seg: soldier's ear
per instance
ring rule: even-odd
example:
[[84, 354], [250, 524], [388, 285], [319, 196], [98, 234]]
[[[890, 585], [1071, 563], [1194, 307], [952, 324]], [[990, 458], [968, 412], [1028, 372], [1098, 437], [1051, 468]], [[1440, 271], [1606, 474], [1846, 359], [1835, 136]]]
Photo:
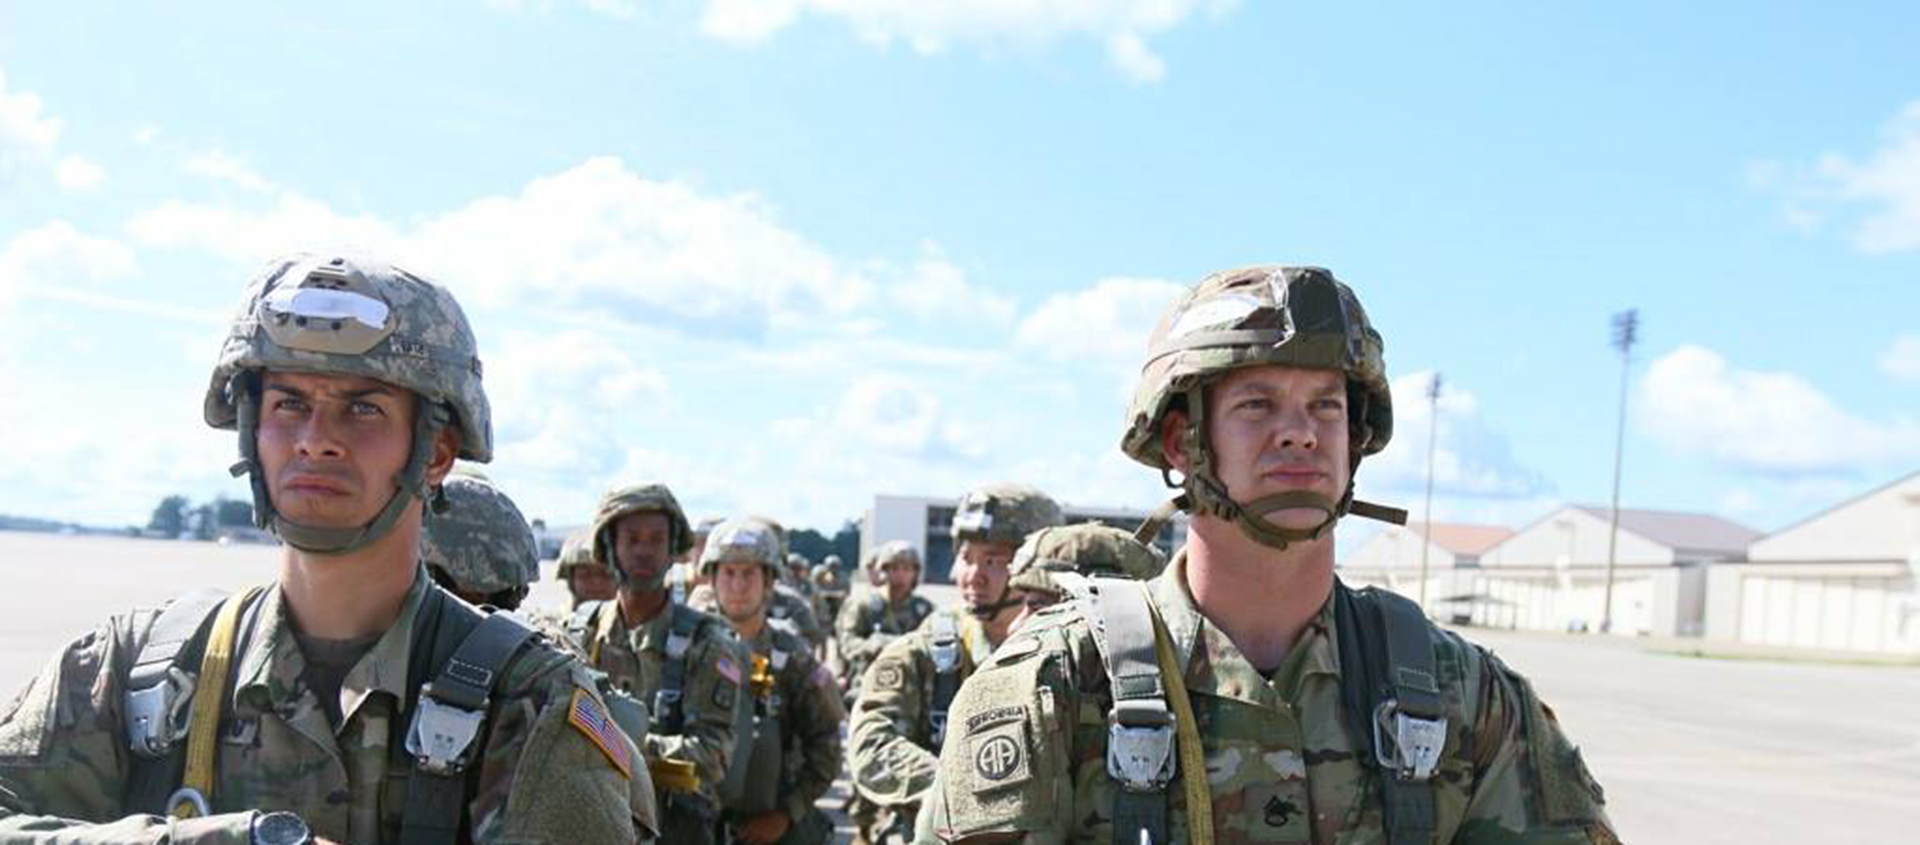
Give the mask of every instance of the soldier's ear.
[[1183, 475], [1187, 474], [1190, 466], [1190, 459], [1187, 453], [1187, 439], [1186, 435], [1190, 418], [1184, 410], [1174, 409], [1168, 411], [1164, 416], [1159, 433], [1161, 450], [1171, 467]]
[[423, 473], [430, 485], [438, 486], [452, 470], [459, 450], [459, 433], [453, 426], [443, 426], [438, 432], [432, 444], [432, 456]]

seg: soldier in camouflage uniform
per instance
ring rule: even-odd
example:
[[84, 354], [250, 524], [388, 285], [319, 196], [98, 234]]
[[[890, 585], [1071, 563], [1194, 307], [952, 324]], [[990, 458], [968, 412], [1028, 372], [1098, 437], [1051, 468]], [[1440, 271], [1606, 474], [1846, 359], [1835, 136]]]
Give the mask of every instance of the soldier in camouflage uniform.
[[556, 578], [566, 582], [570, 598], [570, 610], [587, 601], [602, 601], [614, 598], [617, 593], [617, 580], [610, 570], [594, 561], [592, 555], [592, 541], [590, 532], [582, 530], [566, 538], [557, 560]]
[[[653, 822], [636, 797], [652, 790], [630, 741], [605, 727], [606, 711], [584, 666], [503, 617], [485, 617], [432, 583], [417, 558], [423, 501], [447, 508], [439, 487], [457, 456], [485, 463], [493, 447], [474, 336], [459, 306], [443, 288], [382, 262], [298, 255], [275, 260], [251, 284], [210, 379], [204, 410], [209, 425], [237, 430], [243, 470], [251, 476], [255, 519], [285, 542], [279, 582], [227, 599], [192, 593], [164, 609], [117, 617], [67, 647], [0, 716], [0, 841], [15, 842], [402, 842], [632, 842]], [[473, 643], [443, 636], [454, 631], [487, 632], [493, 684], [450, 681], [440, 647]], [[478, 728], [471, 742], [442, 741], [451, 715]], [[421, 746], [397, 744], [416, 735], [437, 738]]]
[[816, 620], [837, 620], [839, 611], [847, 595], [846, 574], [841, 570], [842, 562], [838, 555], [827, 555], [820, 564], [813, 566], [808, 578], [813, 584], [814, 610]]
[[921, 573], [919, 553], [912, 545], [903, 541], [888, 541], [868, 557], [865, 568], [881, 582], [872, 587], [857, 601], [849, 599], [836, 621], [836, 641], [846, 668], [843, 680], [851, 693], [858, 691], [861, 674], [884, 647], [894, 639], [916, 629], [935, 610], [930, 601], [915, 592]]
[[530, 527], [513, 501], [490, 482], [456, 468], [440, 488], [451, 507], [445, 514], [427, 513], [420, 543], [421, 557], [437, 584], [472, 604], [512, 611], [519, 607], [537, 576], [538, 545]]
[[932, 780], [953, 694], [975, 666], [1003, 640], [1022, 605], [1008, 584], [1008, 568], [1020, 543], [1030, 532], [1062, 524], [1062, 510], [1054, 500], [1032, 487], [996, 483], [971, 492], [960, 500], [951, 528], [956, 550], [952, 574], [961, 594], [960, 605], [935, 611], [912, 632], [887, 644], [864, 673], [851, 718], [851, 781], [862, 802], [855, 814], [867, 842], [880, 843], [893, 833], [902, 842], [909, 836], [920, 803]]
[[[810, 598], [783, 580], [775, 584], [775, 591], [767, 610], [768, 616], [789, 626], [813, 647], [823, 647], [827, 639], [827, 633], [813, 612]], [[704, 612], [718, 613], [718, 605], [704, 568], [696, 566], [689, 570], [695, 576], [693, 588], [687, 594], [686, 603]], [[768, 517], [754, 516], [773, 531], [782, 550], [782, 558], [786, 557], [786, 531], [782, 525]], [[719, 523], [707, 526], [710, 532]]]
[[669, 561], [688, 552], [693, 543], [691, 528], [673, 495], [663, 484], [617, 486], [602, 497], [591, 526], [594, 561], [612, 570], [621, 586], [616, 600], [583, 603], [566, 622], [565, 637], [594, 668], [606, 673], [614, 685], [650, 706], [652, 723], [641, 747], [659, 790], [663, 841], [696, 843], [713, 841], [720, 786], [736, 754], [736, 740], [752, 717], [745, 689], [749, 664], [748, 653], [723, 620], [669, 600], [664, 581]]
[[725, 521], [713, 530], [700, 565], [714, 589], [722, 612], [753, 652], [755, 722], [752, 749], [740, 771], [728, 773], [745, 785], [724, 810], [733, 840], [751, 845], [821, 845], [832, 835], [832, 824], [815, 805], [839, 774], [842, 756], [839, 730], [845, 716], [835, 680], [810, 654], [808, 644], [785, 624], [769, 619], [767, 612], [780, 567], [773, 527], [755, 518]]
[[1191, 513], [1189, 544], [1146, 589], [1122, 580], [1096, 579], [1088, 597], [1034, 615], [967, 683], [952, 711], [956, 734], [943, 749], [929, 827], [947, 842], [1116, 842], [1615, 843], [1596, 783], [1528, 682], [1488, 652], [1434, 626], [1405, 598], [1348, 589], [1334, 576], [1332, 526], [1346, 512], [1394, 519], [1392, 510], [1352, 500], [1352, 475], [1363, 457], [1384, 448], [1393, 423], [1380, 340], [1350, 289], [1319, 268], [1261, 266], [1211, 275], [1176, 303], [1154, 332], [1122, 445], [1131, 457], [1182, 481], [1177, 505]]

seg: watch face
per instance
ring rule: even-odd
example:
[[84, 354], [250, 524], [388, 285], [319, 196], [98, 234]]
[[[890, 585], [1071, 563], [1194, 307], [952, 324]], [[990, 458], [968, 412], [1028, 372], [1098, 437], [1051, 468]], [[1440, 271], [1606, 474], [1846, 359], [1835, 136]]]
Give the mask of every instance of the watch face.
[[253, 839], [255, 845], [302, 845], [310, 841], [310, 832], [308, 826], [298, 815], [288, 812], [274, 812], [260, 816], [254, 826]]

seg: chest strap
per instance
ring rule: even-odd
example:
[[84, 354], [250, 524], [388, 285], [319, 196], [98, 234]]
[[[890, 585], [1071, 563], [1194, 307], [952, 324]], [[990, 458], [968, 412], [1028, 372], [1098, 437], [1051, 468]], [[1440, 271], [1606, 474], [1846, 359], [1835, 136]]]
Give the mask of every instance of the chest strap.
[[961, 684], [960, 672], [965, 646], [954, 613], [942, 612], [932, 616], [929, 646], [935, 672], [929, 711], [929, 720], [931, 727], [932, 751], [938, 752], [943, 745], [951, 705]]
[[1123, 578], [1098, 577], [1090, 579], [1083, 600], [1112, 693], [1106, 761], [1108, 773], [1120, 788], [1115, 793], [1113, 812], [1114, 845], [1161, 845], [1168, 842], [1168, 788], [1176, 771], [1176, 734], [1180, 772], [1188, 810], [1190, 841], [1204, 845], [1211, 842], [1212, 827], [1210, 795], [1205, 779], [1204, 757], [1181, 672], [1143, 583]]
[[664, 648], [665, 658], [662, 662], [660, 688], [656, 690], [652, 708], [652, 732], [667, 735], [678, 735], [683, 732], [685, 723], [683, 693], [687, 675], [687, 656], [694, 636], [702, 622], [702, 617], [683, 605], [669, 604], [665, 610], [671, 614], [667, 639]]
[[1354, 591], [1336, 582], [1335, 613], [1342, 676], [1356, 681], [1341, 686], [1355, 745], [1372, 751], [1358, 755], [1364, 766], [1374, 771], [1381, 785], [1383, 816], [1390, 845], [1427, 845], [1432, 842], [1436, 825], [1431, 780], [1441, 758], [1448, 724], [1438, 687], [1429, 625], [1417, 604], [1397, 594], [1377, 589]]
[[507, 613], [490, 613], [469, 630], [431, 680], [421, 687], [404, 744], [414, 763], [408, 780], [406, 805], [399, 842], [403, 845], [424, 845], [462, 841], [469, 772], [483, 742], [478, 741], [492, 702], [491, 696], [511, 659], [534, 634], [533, 630]]
[[[224, 596], [216, 591], [200, 591], [176, 600], [158, 615], [129, 673], [124, 702], [127, 739], [135, 758], [127, 793], [129, 807], [184, 819], [211, 814], [209, 802], [214, 789], [214, 754], [242, 612], [263, 589], [256, 586], [236, 596]], [[187, 739], [184, 754], [177, 741]], [[195, 700], [212, 703], [194, 707]], [[191, 674], [184, 666], [196, 666]]]

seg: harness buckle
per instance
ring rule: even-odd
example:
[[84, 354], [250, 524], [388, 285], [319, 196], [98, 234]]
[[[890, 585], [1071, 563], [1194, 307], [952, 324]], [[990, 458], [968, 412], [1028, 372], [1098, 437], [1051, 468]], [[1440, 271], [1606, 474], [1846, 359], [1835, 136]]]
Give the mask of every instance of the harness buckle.
[[441, 702], [432, 695], [432, 684], [427, 684], [422, 688], [415, 714], [405, 745], [407, 751], [415, 757], [419, 768], [429, 774], [441, 776], [457, 775], [466, 769], [468, 755], [485, 715], [485, 708], [470, 710]]
[[957, 638], [933, 637], [928, 645], [931, 657], [937, 672], [944, 674], [955, 671], [959, 665], [960, 653], [960, 646]]
[[147, 687], [130, 691], [126, 697], [128, 739], [131, 750], [142, 757], [159, 758], [169, 753], [175, 742], [187, 735], [195, 682], [194, 677], [177, 667], [169, 667], [166, 679]]
[[1378, 763], [1403, 780], [1424, 781], [1430, 778], [1437, 769], [1445, 743], [1448, 720], [1444, 717], [1430, 719], [1413, 716], [1400, 711], [1396, 699], [1387, 699], [1376, 709], [1373, 727], [1375, 752]]
[[1174, 717], [1164, 701], [1151, 699], [1116, 701], [1109, 715], [1109, 734], [1107, 760], [1108, 774], [1126, 791], [1138, 793], [1164, 791], [1174, 775]]

